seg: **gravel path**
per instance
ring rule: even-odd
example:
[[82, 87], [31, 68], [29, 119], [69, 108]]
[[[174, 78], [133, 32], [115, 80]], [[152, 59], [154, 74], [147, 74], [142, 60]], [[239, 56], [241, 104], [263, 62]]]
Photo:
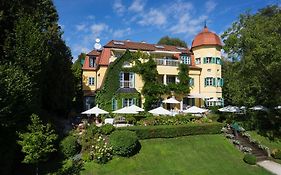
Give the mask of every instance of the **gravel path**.
[[257, 162], [258, 165], [273, 173], [273, 174], [280, 175], [281, 175], [281, 165], [275, 162], [268, 160], [263, 161]]

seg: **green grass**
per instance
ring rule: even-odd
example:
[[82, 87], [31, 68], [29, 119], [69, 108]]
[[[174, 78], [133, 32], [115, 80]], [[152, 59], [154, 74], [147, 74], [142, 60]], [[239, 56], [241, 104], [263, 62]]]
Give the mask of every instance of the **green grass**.
[[276, 140], [276, 139], [273, 141], [269, 139], [266, 137], [260, 135], [255, 131], [249, 131], [248, 133], [250, 134], [252, 138], [261, 142], [261, 144], [265, 145], [266, 146], [271, 150], [276, 149], [280, 149], [281, 151], [281, 140]]
[[243, 154], [236, 149], [230, 142], [220, 135], [198, 135], [194, 136], [190, 136], [167, 139], [158, 139], [142, 140], [141, 143], [142, 147], [140, 153], [132, 157], [128, 158], [116, 157], [108, 163], [104, 165], [100, 165], [92, 162], [85, 164], [84, 169], [81, 174], [84, 175], [112, 175], [110, 174], [119, 175], [171, 175], [183, 175], [187, 174], [198, 175], [206, 174], [225, 175], [235, 175], [239, 174], [248, 175], [264, 175], [271, 174], [259, 167], [249, 165], [243, 162]]

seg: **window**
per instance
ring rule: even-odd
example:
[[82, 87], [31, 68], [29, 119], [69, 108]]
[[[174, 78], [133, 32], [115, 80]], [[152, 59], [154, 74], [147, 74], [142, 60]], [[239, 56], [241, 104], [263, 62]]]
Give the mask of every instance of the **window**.
[[131, 106], [131, 105], [136, 104], [136, 99], [134, 98], [123, 98], [122, 101], [122, 107]]
[[181, 58], [181, 60], [183, 64], [187, 64], [190, 65], [191, 64], [191, 60], [189, 56], [185, 55], [182, 55]]
[[112, 110], [116, 110], [117, 108], [117, 100], [114, 98], [112, 98]]
[[94, 77], [88, 77], [88, 85], [95, 85], [95, 81]]
[[96, 57], [89, 57], [89, 67], [96, 67], [96, 65], [95, 60], [96, 62]]
[[206, 77], [205, 80], [205, 86], [216, 86], [216, 78], [210, 77]]
[[203, 60], [204, 58], [204, 63], [210, 64], [211, 63], [217, 64], [217, 60], [216, 62], [217, 58], [218, 57], [204, 57]]
[[216, 64], [220, 64], [221, 66], [222, 63], [220, 58], [218, 57], [216, 57]]
[[121, 88], [134, 88], [134, 73], [130, 72], [121, 72], [119, 77], [120, 85]]
[[217, 85], [218, 87], [222, 87], [223, 85], [223, 78], [217, 78]]
[[201, 58], [196, 58], [195, 60], [195, 64], [201, 64]]
[[189, 81], [189, 86], [194, 86], [194, 78], [190, 78]]
[[167, 75], [166, 78], [166, 82], [167, 84], [172, 83], [176, 83], [176, 76]]
[[208, 72], [211, 72], [211, 69], [207, 69]]

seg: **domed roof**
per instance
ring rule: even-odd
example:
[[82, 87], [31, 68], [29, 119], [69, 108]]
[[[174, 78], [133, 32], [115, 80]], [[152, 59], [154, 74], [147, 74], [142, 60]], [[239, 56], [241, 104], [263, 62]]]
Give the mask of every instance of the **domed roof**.
[[203, 30], [203, 31], [196, 35], [194, 40], [192, 42], [192, 47], [190, 48], [198, 47], [196, 46], [211, 45], [222, 46], [221, 41], [218, 35], [208, 30], [207, 26], [205, 26]]

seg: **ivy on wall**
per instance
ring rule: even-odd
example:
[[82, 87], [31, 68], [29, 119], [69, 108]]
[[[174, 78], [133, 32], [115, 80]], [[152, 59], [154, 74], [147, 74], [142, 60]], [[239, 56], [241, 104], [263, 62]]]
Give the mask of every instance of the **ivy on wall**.
[[[116, 99], [118, 108], [122, 107], [122, 98], [136, 98], [140, 105], [141, 102], [140, 93], [116, 93], [120, 86], [119, 79], [119, 75], [121, 71], [128, 72], [133, 72], [141, 75], [144, 85], [141, 92], [145, 99], [144, 106], [145, 110], [149, 110], [157, 106], [157, 105], [161, 99], [161, 96], [165, 94], [170, 94], [172, 90], [175, 95], [181, 97], [189, 93], [189, 79], [188, 72], [189, 70], [188, 65], [183, 64], [179, 64], [179, 70], [178, 77], [180, 82], [176, 84], [171, 84], [165, 85], [159, 82], [158, 79], [159, 74], [158, 74], [156, 62], [153, 60], [152, 56], [140, 51], [132, 53], [127, 50], [122, 56], [109, 65], [106, 73], [104, 82], [102, 88], [97, 92], [96, 96], [96, 100], [97, 104], [101, 105], [105, 110], [112, 111], [112, 98]], [[124, 62], [134, 62], [134, 66], [130, 68], [123, 68]], [[143, 62], [139, 61], [142, 57]]]

